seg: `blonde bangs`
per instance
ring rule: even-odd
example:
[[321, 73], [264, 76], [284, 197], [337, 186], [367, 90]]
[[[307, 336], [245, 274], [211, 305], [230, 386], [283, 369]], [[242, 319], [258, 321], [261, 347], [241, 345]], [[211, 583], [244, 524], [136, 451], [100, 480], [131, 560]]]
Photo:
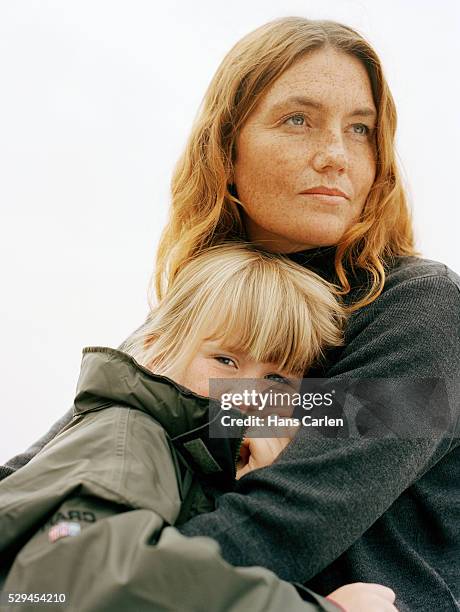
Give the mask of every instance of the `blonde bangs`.
[[343, 344], [342, 332], [345, 321], [344, 309], [336, 298], [338, 288], [284, 256], [258, 250], [253, 245], [241, 242], [232, 242], [208, 248], [184, 263], [163, 299], [152, 310], [143, 326], [128, 339], [124, 349], [140, 363], [159, 374], [173, 378], [187, 367], [199, 349], [200, 343], [208, 339], [218, 340], [225, 349], [243, 352], [258, 362], [275, 364], [295, 377], [301, 377], [315, 361], [323, 357], [325, 348]]
[[325, 347], [342, 345], [342, 330], [345, 319], [344, 311], [335, 296], [338, 289], [315, 274], [281, 255], [264, 252], [247, 243], [231, 242], [209, 248], [185, 262], [165, 296], [150, 314], [145, 324], [127, 341], [126, 348], [141, 364], [173, 379], [176, 373], [184, 370], [199, 349], [200, 343], [208, 339], [218, 340], [226, 349], [243, 352], [258, 362], [274, 364], [300, 378], [312, 364], [323, 356]]
[[323, 356], [323, 346], [339, 345], [343, 342], [340, 328], [343, 321], [343, 313], [332, 292], [332, 287], [320, 278], [283, 257], [259, 253], [259, 259], [249, 262], [225, 281], [214, 294], [208, 316], [202, 321], [201, 334], [203, 338], [217, 341], [228, 350], [246, 353], [257, 362], [273, 363], [297, 376], [302, 376], [315, 360]]

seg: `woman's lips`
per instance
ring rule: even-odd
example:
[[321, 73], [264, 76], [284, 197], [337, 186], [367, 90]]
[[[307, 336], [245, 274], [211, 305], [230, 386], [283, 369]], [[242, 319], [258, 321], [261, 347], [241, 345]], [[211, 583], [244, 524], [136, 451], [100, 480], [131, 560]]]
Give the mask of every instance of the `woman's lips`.
[[342, 204], [347, 202], [347, 198], [343, 196], [336, 195], [332, 195], [313, 193], [301, 193], [300, 195], [306, 198], [309, 198], [315, 201], [322, 202], [330, 204]]
[[335, 187], [330, 187], [322, 185], [319, 185], [303, 191], [301, 195], [312, 198], [317, 201], [332, 204], [340, 204], [344, 202], [349, 199], [348, 195], [341, 190]]
[[344, 197], [348, 199], [348, 195], [340, 189], [336, 187], [330, 187], [323, 185], [319, 185], [311, 188], [306, 189], [301, 192], [303, 194], [321, 194], [335, 196], [340, 196]]

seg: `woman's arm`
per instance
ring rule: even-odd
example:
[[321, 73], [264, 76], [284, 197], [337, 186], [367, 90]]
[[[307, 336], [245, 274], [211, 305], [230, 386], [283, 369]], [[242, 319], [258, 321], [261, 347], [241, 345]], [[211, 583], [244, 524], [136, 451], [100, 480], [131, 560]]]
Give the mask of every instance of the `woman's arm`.
[[[358, 539], [393, 503], [405, 490], [442, 457], [453, 443], [441, 428], [434, 427], [430, 435], [418, 438], [401, 439], [376, 437], [355, 439], [312, 439], [304, 427], [272, 465], [248, 474], [238, 481], [235, 491], [222, 495], [214, 512], [194, 517], [179, 528], [186, 535], [205, 535], [215, 538], [220, 544], [224, 558], [234, 565], [262, 564], [288, 581], [306, 581], [334, 561]], [[458, 386], [460, 367], [460, 288], [449, 276], [427, 275], [395, 283], [371, 305], [358, 313], [349, 323], [347, 345], [340, 360], [325, 374], [338, 381], [354, 378], [437, 377], [444, 381], [452, 410], [458, 410]], [[439, 408], [445, 414], [449, 406]], [[387, 406], [390, 413], [397, 407]], [[459, 420], [456, 412], [451, 418]]]

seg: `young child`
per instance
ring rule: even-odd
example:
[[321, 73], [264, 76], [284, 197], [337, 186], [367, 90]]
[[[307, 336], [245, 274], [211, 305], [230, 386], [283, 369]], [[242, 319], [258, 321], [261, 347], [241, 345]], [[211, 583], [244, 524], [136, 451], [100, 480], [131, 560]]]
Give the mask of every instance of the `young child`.
[[[24, 467], [0, 483], [0, 589], [9, 594], [11, 609], [22, 600], [21, 610], [48, 601], [50, 609], [92, 611], [144, 610], [279, 611], [338, 610], [338, 606], [298, 585], [294, 587], [262, 567], [234, 567], [223, 561], [216, 541], [203, 537], [185, 538], [174, 527], [197, 513], [213, 510], [216, 494], [233, 489], [235, 477], [271, 463], [288, 441], [254, 440], [237, 473], [243, 430], [238, 437], [216, 438], [209, 435], [210, 423], [218, 414], [218, 405], [209, 400], [209, 380], [250, 378], [283, 381], [288, 377], [301, 378], [315, 360], [320, 359], [325, 347], [341, 344], [342, 311], [325, 280], [281, 256], [265, 253], [247, 245], [234, 243], [211, 248], [187, 263], [179, 272], [165, 298], [149, 315], [146, 322], [118, 350], [105, 347], [84, 348], [72, 421]], [[375, 586], [349, 585], [332, 594], [337, 604], [350, 602], [349, 611], [371, 610], [369, 602], [391, 597], [386, 590], [376, 593]]]

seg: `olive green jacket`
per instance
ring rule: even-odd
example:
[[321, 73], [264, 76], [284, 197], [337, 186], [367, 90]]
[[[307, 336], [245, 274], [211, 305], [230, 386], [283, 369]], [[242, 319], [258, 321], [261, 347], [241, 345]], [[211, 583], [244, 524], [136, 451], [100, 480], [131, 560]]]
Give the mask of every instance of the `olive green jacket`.
[[[184, 537], [174, 527], [197, 513], [213, 509], [215, 492], [231, 489], [243, 431], [231, 432], [234, 437], [218, 438], [209, 436], [209, 422], [218, 416], [218, 406], [162, 376], [154, 375], [125, 353], [111, 348], [92, 347], [84, 349], [72, 421], [23, 468], [0, 482], [0, 589], [7, 593], [58, 594], [61, 603], [49, 603], [49, 610], [108, 611], [155, 611], [260, 612], [338, 610], [333, 604], [299, 586], [294, 587], [263, 567], [233, 567], [222, 559], [217, 541], [206, 537]], [[36, 609], [37, 604], [11, 605], [11, 610]], [[298, 590], [311, 602], [303, 601]], [[8, 606], [0, 605], [0, 610], [10, 610]]]

